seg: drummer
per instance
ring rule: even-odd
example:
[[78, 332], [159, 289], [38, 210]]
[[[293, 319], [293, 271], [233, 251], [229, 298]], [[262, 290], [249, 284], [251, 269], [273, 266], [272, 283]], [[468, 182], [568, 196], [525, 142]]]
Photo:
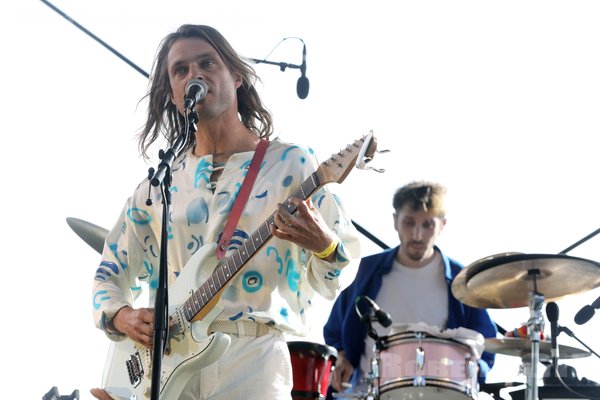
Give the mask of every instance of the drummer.
[[[464, 266], [445, 255], [435, 244], [446, 223], [445, 187], [435, 182], [419, 181], [409, 183], [396, 191], [393, 199], [394, 215], [394, 225], [400, 240], [399, 246], [362, 259], [354, 281], [337, 298], [324, 328], [324, 339], [327, 344], [337, 349], [338, 356], [331, 382], [332, 390], [358, 393], [364, 391], [358, 385], [370, 370], [374, 341], [367, 333], [367, 326], [360, 319], [355, 308], [355, 301], [366, 295], [390, 315], [394, 324], [425, 324], [443, 329], [466, 328], [479, 332], [486, 338], [496, 338], [497, 328], [486, 310], [473, 308], [461, 303], [451, 293], [451, 282]], [[494, 353], [483, 352], [479, 364], [479, 382], [483, 383], [487, 374], [494, 364]], [[389, 329], [377, 323], [372, 323], [379, 337], [389, 334]], [[347, 389], [349, 383], [354, 389]]]

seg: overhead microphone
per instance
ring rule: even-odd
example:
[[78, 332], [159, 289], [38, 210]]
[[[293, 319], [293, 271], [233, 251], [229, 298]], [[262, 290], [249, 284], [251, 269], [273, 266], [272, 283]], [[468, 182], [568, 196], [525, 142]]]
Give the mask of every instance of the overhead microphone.
[[309, 90], [309, 81], [306, 75], [306, 46], [307, 45], [303, 44], [302, 63], [300, 67], [301, 75], [297, 82], [297, 94], [300, 99], [304, 99], [307, 97]]
[[381, 309], [372, 299], [367, 296], [362, 296], [362, 298], [366, 300], [370, 307], [374, 312], [377, 320], [383, 327], [388, 327], [392, 324], [392, 320], [389, 314]]
[[184, 107], [187, 109], [191, 109], [199, 102], [203, 100], [206, 95], [208, 91], [208, 87], [204, 80], [200, 79], [191, 79], [187, 85], [185, 90], [184, 101]]
[[600, 308], [600, 296], [590, 305], [586, 305], [575, 315], [574, 320], [578, 325], [584, 324], [590, 320], [594, 315], [596, 309]]

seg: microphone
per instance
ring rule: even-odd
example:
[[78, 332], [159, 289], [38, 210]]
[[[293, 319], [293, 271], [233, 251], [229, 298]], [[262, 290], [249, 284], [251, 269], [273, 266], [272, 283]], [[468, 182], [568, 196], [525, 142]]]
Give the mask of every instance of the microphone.
[[550, 323], [551, 329], [551, 348], [552, 366], [553, 364], [552, 373], [553, 378], [556, 372], [559, 354], [559, 351], [557, 343], [557, 337], [559, 333], [558, 325], [559, 311], [558, 305], [554, 302], [549, 302], [546, 307], [546, 312], [547, 318]]
[[388, 327], [392, 324], [392, 320], [389, 314], [381, 309], [372, 299], [367, 296], [362, 296], [362, 298], [366, 300], [370, 307], [374, 312], [377, 320], [383, 327]]
[[200, 79], [191, 79], [186, 87], [185, 91], [184, 102], [184, 107], [187, 109], [192, 109], [196, 103], [202, 101], [206, 95], [208, 91], [208, 87], [204, 80]]
[[300, 99], [304, 99], [307, 97], [309, 90], [309, 81], [306, 75], [306, 46], [304, 43], [303, 48], [302, 59], [302, 63], [300, 67], [301, 75], [297, 82], [297, 94]]
[[590, 305], [586, 305], [575, 315], [574, 320], [578, 325], [584, 324], [590, 320], [594, 315], [596, 309], [600, 308], [600, 296]]

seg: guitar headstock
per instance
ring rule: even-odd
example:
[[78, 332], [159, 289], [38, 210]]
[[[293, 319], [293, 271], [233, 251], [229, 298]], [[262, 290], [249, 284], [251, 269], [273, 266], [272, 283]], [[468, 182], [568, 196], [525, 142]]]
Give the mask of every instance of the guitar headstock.
[[346, 146], [345, 148], [334, 154], [327, 160], [320, 165], [317, 172], [319, 174], [322, 184], [333, 182], [341, 183], [346, 177], [354, 166], [360, 168], [364, 168], [365, 164], [371, 161], [377, 149], [377, 142], [372, 132], [367, 135]]

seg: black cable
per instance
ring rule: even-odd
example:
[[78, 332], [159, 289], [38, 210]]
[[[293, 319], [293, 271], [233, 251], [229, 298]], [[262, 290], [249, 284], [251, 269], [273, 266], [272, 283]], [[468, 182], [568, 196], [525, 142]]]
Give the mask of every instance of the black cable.
[[116, 55], [147, 78], [149, 78], [149, 74], [135, 64], [124, 56], [119, 52], [114, 49], [105, 42], [92, 33], [74, 20], [66, 14], [46, 0], [40, 0], [45, 4], [60, 15], [66, 19], [89, 36], [91, 37], [110, 51]]
[[560, 252], [559, 254], [565, 254], [576, 247], [590, 239], [599, 233], [600, 233], [600, 228], [595, 231], [591, 233], [565, 249]]

